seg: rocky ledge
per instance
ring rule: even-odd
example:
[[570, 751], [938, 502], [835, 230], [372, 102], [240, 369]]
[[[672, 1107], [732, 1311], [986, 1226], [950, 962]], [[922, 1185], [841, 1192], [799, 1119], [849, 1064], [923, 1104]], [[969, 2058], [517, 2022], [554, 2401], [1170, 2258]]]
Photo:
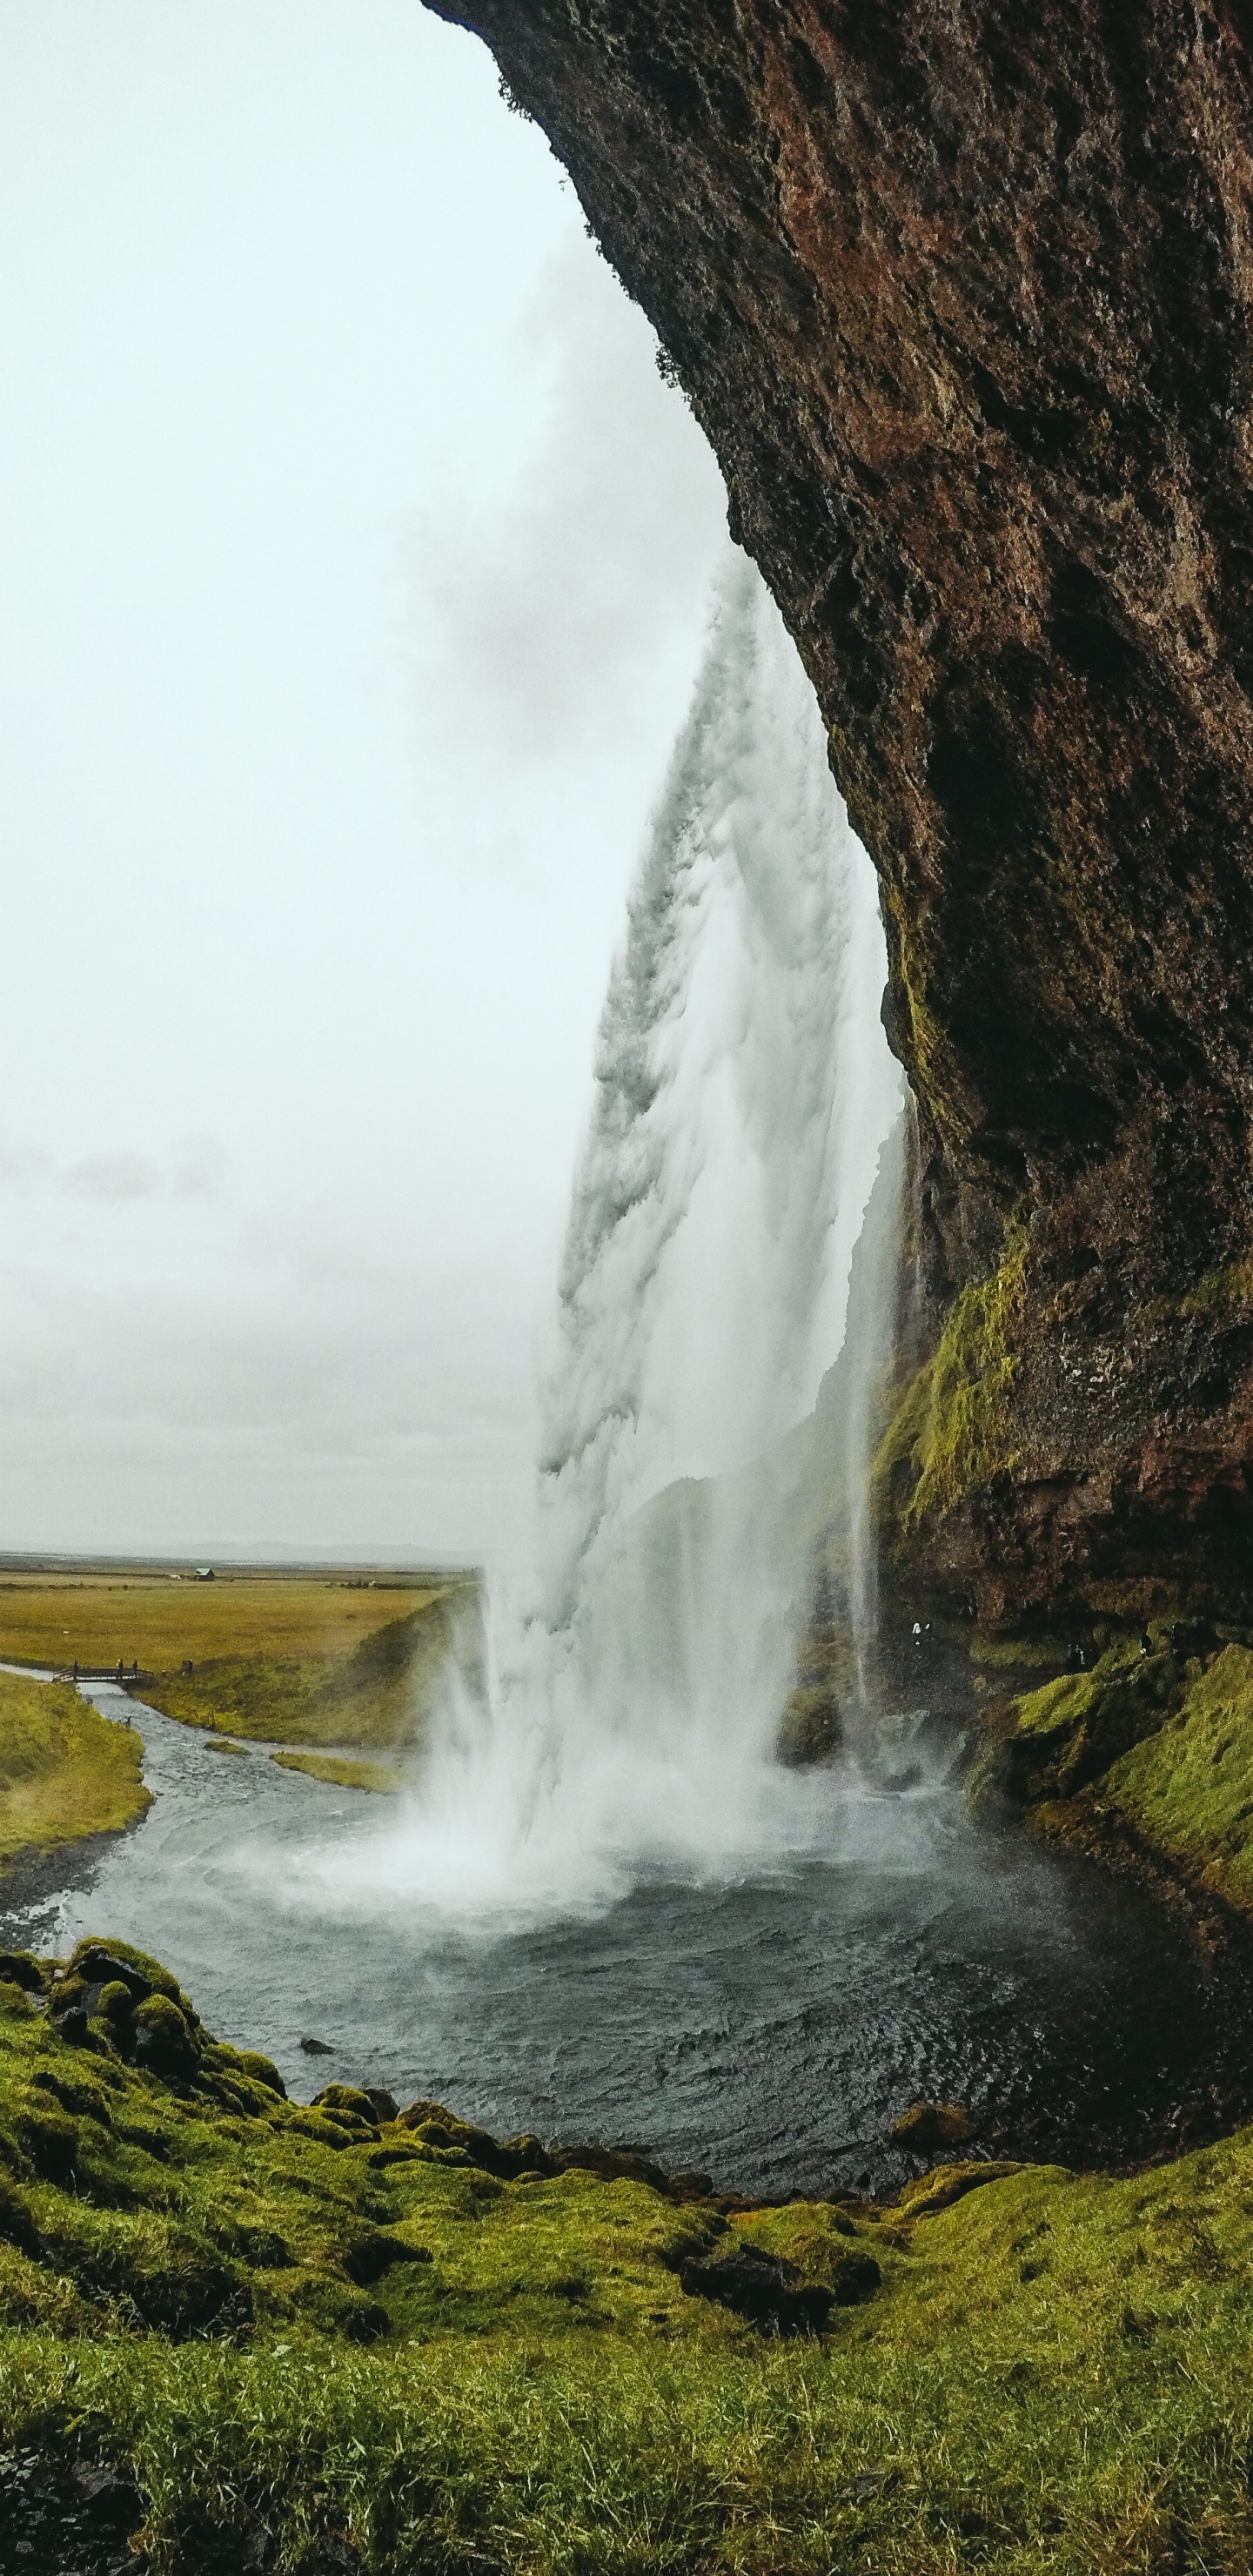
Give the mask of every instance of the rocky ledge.
[[915, 1509], [899, 1540], [911, 1562], [1002, 1621], [1046, 1602], [1246, 1602], [1252, 1586], [1253, 1246], [1250, 1233], [1253, 436], [1253, 91], [1245, 20], [1224, 0], [1127, 12], [1087, 0], [975, 0], [961, 11], [918, 0], [430, 0], [492, 46], [509, 96], [541, 123], [573, 179], [594, 235], [648, 316], [726, 474], [732, 530], [764, 569], [815, 683], [849, 809], [880, 873], [890, 953], [889, 1029], [918, 1103], [918, 1246], [933, 1341], [964, 1291], [983, 1297], [910, 1414]]

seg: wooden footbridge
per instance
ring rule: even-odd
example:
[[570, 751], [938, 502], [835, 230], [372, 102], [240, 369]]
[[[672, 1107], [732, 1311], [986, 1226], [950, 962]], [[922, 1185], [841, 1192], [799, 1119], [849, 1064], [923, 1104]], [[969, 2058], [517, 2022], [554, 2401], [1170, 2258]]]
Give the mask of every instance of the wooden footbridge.
[[94, 1667], [76, 1663], [57, 1671], [54, 1677], [57, 1681], [77, 1684], [85, 1682], [110, 1683], [120, 1687], [131, 1688], [155, 1678], [153, 1674], [142, 1671], [135, 1662], [129, 1663], [120, 1660], [114, 1665]]

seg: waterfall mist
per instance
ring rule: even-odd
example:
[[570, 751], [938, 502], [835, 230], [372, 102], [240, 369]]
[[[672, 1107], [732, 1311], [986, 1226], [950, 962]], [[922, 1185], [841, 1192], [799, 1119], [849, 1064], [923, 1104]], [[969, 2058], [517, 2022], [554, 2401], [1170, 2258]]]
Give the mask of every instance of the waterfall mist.
[[592, 1120], [575, 1180], [544, 1408], [537, 1575], [525, 1616], [495, 1614], [485, 1652], [467, 1640], [401, 1832], [370, 1845], [370, 1874], [442, 1905], [578, 1903], [611, 1894], [651, 1862], [709, 1866], [806, 1842], [816, 1829], [814, 1788], [771, 1760], [811, 1594], [813, 1531], [823, 1490], [839, 1487], [854, 1629], [872, 1614], [873, 1588], [862, 1494], [869, 1363], [844, 1367], [817, 1400], [844, 1338], [852, 1258], [877, 1172], [880, 1252], [873, 1294], [853, 1299], [877, 1348], [893, 1250], [902, 1082], [879, 1023], [886, 962], [874, 879], [831, 779], [818, 709], [789, 637], [754, 568], [736, 555], [721, 581], [705, 662], [644, 852], [599, 1029]]

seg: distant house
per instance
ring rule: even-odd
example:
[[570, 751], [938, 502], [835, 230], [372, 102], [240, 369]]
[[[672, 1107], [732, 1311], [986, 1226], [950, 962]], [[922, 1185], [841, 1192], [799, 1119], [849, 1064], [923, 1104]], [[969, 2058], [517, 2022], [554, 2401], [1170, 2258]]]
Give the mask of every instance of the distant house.
[[195, 1568], [195, 1580], [203, 1582], [215, 1580], [215, 1569], [211, 1566]]

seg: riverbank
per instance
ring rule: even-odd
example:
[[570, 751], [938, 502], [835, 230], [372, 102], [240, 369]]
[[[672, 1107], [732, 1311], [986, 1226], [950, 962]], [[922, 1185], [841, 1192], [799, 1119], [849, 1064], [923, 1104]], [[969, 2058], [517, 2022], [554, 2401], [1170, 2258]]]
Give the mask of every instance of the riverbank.
[[8, 1890], [10, 1878], [38, 1869], [65, 1846], [115, 1834], [141, 1819], [152, 1801], [142, 1779], [143, 1741], [132, 1729], [104, 1717], [71, 1687], [0, 1671], [0, 1866]]
[[1253, 2543], [1246, 2470], [1253, 2420], [1248, 2281], [1253, 2270], [1253, 2133], [1128, 2181], [1079, 2178], [1054, 2168], [944, 2165], [886, 2204], [851, 2198], [742, 2208], [695, 2174], [672, 2179], [546, 2157], [533, 2139], [503, 2145], [424, 2102], [394, 2119], [387, 2099], [336, 2086], [311, 2110], [283, 2101], [266, 2061], [211, 2042], [173, 1980], [116, 1944], [112, 1962], [83, 1944], [52, 2020], [48, 1968], [13, 1959], [0, 1996], [0, 2376], [7, 2520], [0, 2561], [45, 2576], [41, 2521], [21, 2519], [30, 2491], [108, 2499], [96, 2534], [139, 2567], [414, 2571], [439, 2568], [641, 2576], [642, 2569], [798, 2571], [867, 2566], [900, 2576], [975, 2565], [1004, 2572], [1246, 2567]]

